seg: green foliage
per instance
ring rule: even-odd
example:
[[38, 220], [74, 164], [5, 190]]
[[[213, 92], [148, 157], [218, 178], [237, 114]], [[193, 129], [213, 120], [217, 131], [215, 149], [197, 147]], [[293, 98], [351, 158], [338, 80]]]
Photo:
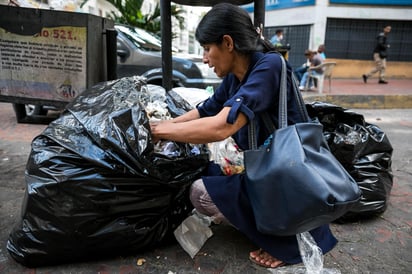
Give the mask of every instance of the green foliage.
[[[138, 27], [146, 30], [156, 34], [160, 36], [161, 34], [160, 8], [159, 4], [156, 4], [153, 14], [143, 14], [141, 10], [144, 0], [105, 0], [111, 4], [119, 11], [120, 15], [119, 15], [114, 12], [110, 13], [110, 18], [116, 23], [125, 24]], [[177, 21], [181, 30], [184, 26], [184, 17], [182, 16], [183, 10], [176, 5], [171, 5], [171, 17]], [[83, 7], [89, 0], [84, 0], [80, 7]]]

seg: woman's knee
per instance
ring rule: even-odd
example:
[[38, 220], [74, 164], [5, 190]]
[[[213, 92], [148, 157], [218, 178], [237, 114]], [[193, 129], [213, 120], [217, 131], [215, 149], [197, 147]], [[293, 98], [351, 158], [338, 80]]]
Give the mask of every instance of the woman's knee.
[[202, 197], [204, 197], [207, 193], [207, 191], [202, 180], [203, 179], [199, 179], [195, 181], [191, 184], [190, 191], [190, 195], [189, 193], [190, 200], [192, 204], [196, 210], [203, 214], [207, 215], [207, 213], [202, 202]]
[[203, 183], [202, 179], [197, 179], [199, 180], [194, 181], [191, 186], [190, 189], [190, 199], [193, 205], [198, 202], [200, 197], [203, 195], [206, 190]]
[[229, 223], [214, 203], [209, 195], [202, 179], [199, 179], [192, 183], [189, 196], [192, 204], [197, 211], [202, 214], [213, 218], [213, 222], [218, 223], [222, 222], [228, 224]]

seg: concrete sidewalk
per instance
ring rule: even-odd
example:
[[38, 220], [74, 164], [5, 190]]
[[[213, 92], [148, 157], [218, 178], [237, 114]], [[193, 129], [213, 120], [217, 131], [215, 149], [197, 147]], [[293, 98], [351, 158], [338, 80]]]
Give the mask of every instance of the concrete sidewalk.
[[330, 89], [329, 88], [329, 81], [325, 79], [323, 93], [319, 94], [316, 90], [312, 91], [302, 92], [305, 101], [318, 101], [327, 102], [347, 108], [380, 109], [412, 108], [412, 79], [388, 79], [389, 84], [378, 84], [378, 80], [375, 78], [369, 79], [367, 84], [363, 83], [361, 76], [359, 79], [332, 79]]

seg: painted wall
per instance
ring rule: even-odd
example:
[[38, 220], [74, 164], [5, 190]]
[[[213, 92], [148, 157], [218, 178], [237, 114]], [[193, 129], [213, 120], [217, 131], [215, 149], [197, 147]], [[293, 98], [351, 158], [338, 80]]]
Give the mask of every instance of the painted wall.
[[[361, 78], [361, 75], [369, 72], [374, 66], [374, 62], [370, 61], [342, 59], [335, 59], [329, 58], [324, 61], [336, 62], [338, 64], [334, 67], [333, 74], [333, 78]], [[409, 62], [403, 62], [387, 61], [386, 78], [389, 79], [412, 79], [412, 64]], [[372, 77], [377, 79], [378, 75], [377, 73]]]

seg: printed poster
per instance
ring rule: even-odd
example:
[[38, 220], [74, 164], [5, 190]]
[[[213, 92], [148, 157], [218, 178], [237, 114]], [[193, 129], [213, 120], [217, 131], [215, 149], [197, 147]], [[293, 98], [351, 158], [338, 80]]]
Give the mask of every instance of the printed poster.
[[70, 101], [85, 89], [86, 85], [86, 66], [87, 46], [86, 42], [87, 32], [86, 27], [61, 26], [57, 27], [43, 27], [38, 33], [32, 34], [19, 34], [10, 32], [1, 27], [0, 28], [0, 95], [18, 97], [36, 98], [57, 101]]

